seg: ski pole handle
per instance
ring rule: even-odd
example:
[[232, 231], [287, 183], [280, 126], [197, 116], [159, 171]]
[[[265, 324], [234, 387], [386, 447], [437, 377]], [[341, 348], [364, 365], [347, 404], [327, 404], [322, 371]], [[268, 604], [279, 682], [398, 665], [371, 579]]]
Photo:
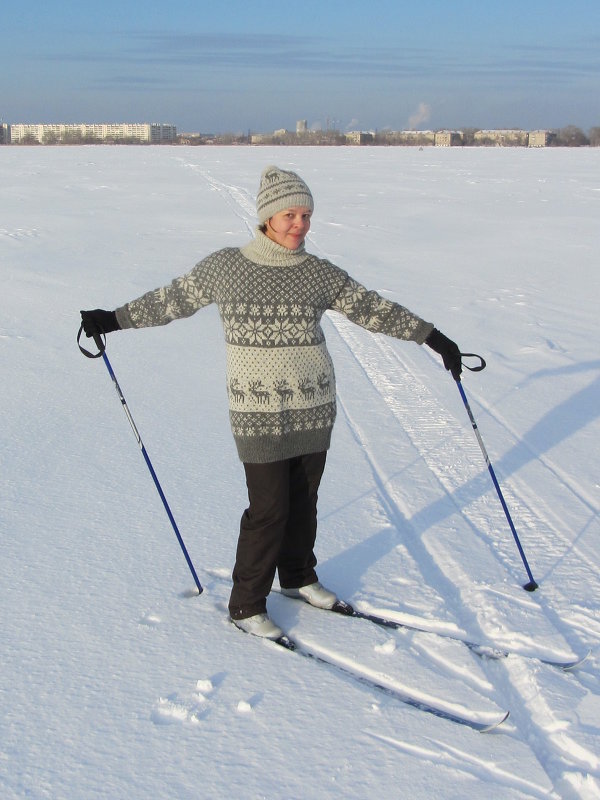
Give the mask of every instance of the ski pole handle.
[[77, 343], [82, 354], [89, 358], [98, 358], [102, 356], [106, 348], [106, 336], [103, 334], [94, 334], [93, 337], [95, 343], [98, 349], [98, 353], [92, 353], [81, 346], [80, 339], [83, 332], [83, 324], [81, 324], [77, 337]]

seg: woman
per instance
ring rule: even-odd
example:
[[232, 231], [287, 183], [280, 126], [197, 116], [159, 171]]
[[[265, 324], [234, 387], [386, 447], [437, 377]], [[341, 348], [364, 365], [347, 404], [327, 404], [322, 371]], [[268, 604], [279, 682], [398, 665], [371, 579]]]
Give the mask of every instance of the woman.
[[246, 476], [250, 504], [242, 516], [229, 607], [232, 621], [245, 632], [276, 639], [283, 633], [268, 616], [266, 602], [277, 570], [282, 592], [322, 608], [332, 608], [337, 596], [318, 582], [314, 549], [317, 526], [317, 495], [336, 414], [334, 370], [319, 321], [326, 310], [337, 311], [368, 330], [430, 346], [443, 357], [445, 367], [458, 379], [462, 368], [459, 347], [413, 312], [366, 289], [335, 264], [307, 253], [304, 245], [315, 203], [307, 185], [296, 173], [269, 166], [262, 173], [257, 199], [258, 228], [254, 240], [240, 248], [227, 248], [214, 252], [168, 286], [147, 293], [113, 311], [97, 310], [80, 312], [87, 337], [120, 329], [163, 325], [192, 314], [213, 302], [218, 305], [227, 344], [227, 383], [231, 427]]

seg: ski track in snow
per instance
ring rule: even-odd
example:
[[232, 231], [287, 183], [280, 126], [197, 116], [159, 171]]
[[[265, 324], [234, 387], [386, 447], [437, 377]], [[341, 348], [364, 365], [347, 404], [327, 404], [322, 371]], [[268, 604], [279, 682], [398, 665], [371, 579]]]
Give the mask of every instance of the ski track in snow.
[[[489, 558], [516, 580], [527, 577], [514, 572], [518, 553], [502, 512], [491, 511], [496, 496], [480, 466], [473, 471], [473, 448], [465, 455], [465, 431], [454, 415], [442, 407], [392, 340], [366, 333], [339, 315], [329, 313], [324, 322], [330, 332], [335, 332], [359, 367], [366, 385], [374, 389], [416, 451], [416, 458], [424, 461], [457, 512], [473, 542], [489, 552]], [[600, 778], [600, 760], [597, 754], [597, 726], [591, 725], [589, 736], [569, 733], [569, 714], [587, 699], [586, 682], [598, 692], [598, 680], [589, 667], [569, 675], [538, 663], [511, 657], [484, 665], [484, 671], [494, 690], [489, 693], [495, 704], [510, 708], [514, 735], [531, 748], [557, 792], [589, 786], [590, 797], [597, 796], [592, 773]], [[570, 616], [572, 624], [561, 623], [568, 605], [556, 608], [539, 589], [535, 597], [519, 596], [511, 588], [478, 586], [446, 547], [438, 564], [436, 546], [422, 546], [417, 535], [402, 539], [421, 574], [424, 583], [436, 585], [446, 601], [447, 616], [439, 628], [450, 625], [452, 618], [467, 621], [470, 638], [492, 641], [526, 651], [537, 636], [552, 640], [548, 656], [566, 657], [587, 652], [587, 638], [578, 634], [593, 626], [598, 636], [598, 621]], [[594, 559], [587, 556], [586, 547], [562, 533], [560, 518], [536, 498], [522, 481], [511, 481], [508, 488], [499, 479], [526, 553], [553, 540], [554, 550], [543, 555], [550, 563], [567, 556], [579, 560], [579, 570], [594, 570]], [[392, 528], [406, 529], [414, 515], [405, 498], [397, 495], [352, 410], [352, 402], [338, 387], [338, 403], [357, 444], [369, 464], [381, 504]], [[254, 200], [243, 188], [221, 182], [196, 165], [191, 165], [244, 223], [253, 233]], [[527, 448], [538, 469], [548, 471], [559, 491], [591, 517], [598, 513], [593, 502], [550, 458]], [[535, 618], [536, 626], [521, 637], [499, 610], [503, 600]], [[467, 393], [467, 397], [495, 421], [521, 447], [519, 435], [476, 394]], [[546, 680], [559, 687], [566, 700], [563, 708], [553, 708], [543, 700]], [[509, 785], [537, 797], [549, 796], [535, 785], [513, 776], [505, 776]], [[465, 755], [445, 747], [447, 762], [465, 769]], [[381, 740], [401, 750], [410, 751], [413, 745], [381, 736]], [[486, 599], [492, 592], [498, 599], [491, 618], [486, 617]], [[311, 251], [335, 261], [335, 256], [324, 251], [311, 240]], [[479, 500], [466, 507], [462, 500], [473, 496], [473, 486], [477, 486]], [[181, 713], [188, 720], [198, 713], [184, 704]], [[420, 651], [435, 663], [435, 648]], [[170, 700], [155, 713], [169, 715]], [[397, 642], [390, 638], [386, 648], [393, 653]], [[469, 491], [464, 490], [464, 476], [470, 474]], [[492, 764], [486, 768], [502, 775]], [[477, 761], [476, 769], [479, 774], [483, 765]], [[465, 616], [465, 608], [476, 610]], [[481, 661], [471, 654], [471, 662]], [[399, 399], [398, 386], [404, 387]]]
[[11, 230], [0, 228], [0, 237], [19, 242], [25, 239], [34, 238], [39, 236], [39, 232], [35, 229], [18, 228]]
[[[422, 382], [412, 376], [408, 365], [404, 364], [392, 345], [381, 338], [369, 343], [351, 322], [332, 314], [330, 319], [335, 329], [359, 363], [367, 378], [371, 382], [410, 438], [428, 467], [449, 495], [465, 495], [461, 475], [469, 472], [468, 466], [463, 473], [455, 468], [461, 464], [456, 455], [465, 449], [464, 432], [452, 416], [443, 411]], [[550, 520], [545, 506], [535, 502], [535, 498], [528, 497], [527, 484], [522, 483], [503, 489], [509, 508], [514, 510], [513, 517], [525, 533], [521, 538], [526, 544], [526, 550], [536, 553], [542, 537], [555, 541], [555, 549], [544, 554], [555, 560], [562, 558], [566, 550], [570, 550], [569, 556], [578, 559], [579, 569], [595, 571], [592, 557], [586, 553], [586, 549], [564, 535], [558, 520]], [[484, 542], [492, 535], [506, 534], [501, 554], [508, 570], [517, 559], [512, 549], [514, 545], [507, 522], [501, 514], [493, 514], [497, 529], [490, 529], [488, 507], [477, 513], [457, 502], [457, 507], [477, 535], [485, 530]], [[564, 489], [570, 496], [570, 502], [582, 506], [584, 515], [590, 512], [589, 504], [561, 480], [559, 490]], [[542, 591], [535, 595], [535, 604], [544, 605], [546, 613], [561, 622], [545, 599]], [[577, 653], [586, 652], [586, 643], [573, 631], [570, 643]], [[487, 474], [483, 473], [482, 488], [493, 502], [496, 498]], [[430, 431], [444, 440], [444, 446], [429, 450]], [[367, 441], [357, 434], [371, 462], [373, 470], [377, 471], [375, 456], [369, 450]], [[399, 399], [395, 396], [399, 385], [413, 384]], [[385, 479], [379, 474], [378, 481], [382, 487]], [[353, 420], [352, 425], [358, 431], [358, 423]]]
[[[421, 457], [446, 491], [451, 494], [456, 488], [455, 475], [456, 455], [463, 447], [463, 432], [432, 398], [424, 385], [410, 375], [410, 371], [390, 343], [382, 337], [367, 339], [353, 324], [337, 315], [329, 315], [330, 322], [361, 367], [368, 381], [374, 386], [417, 448]], [[543, 701], [542, 681], [535, 676], [541, 668], [508, 658], [506, 664], [490, 663], [488, 670], [493, 684], [501, 689], [500, 697], [505, 697], [505, 706], [511, 709], [511, 720], [518, 728], [523, 740], [530, 743], [541, 763], [548, 765], [548, 776], [555, 785], [562, 779], [566, 764], [582, 771], [598, 771], [600, 762], [594, 750], [596, 744], [594, 735], [584, 742], [568, 734], [569, 723]], [[369, 451], [368, 439], [361, 433], [359, 423], [349, 413], [341, 396], [339, 401], [358, 442], [369, 461], [384, 505], [388, 510], [393, 525], [400, 517], [405, 527], [407, 512], [386, 487], [386, 476], [379, 470], [375, 454]], [[509, 503], [526, 530], [533, 531], [542, 514], [513, 490]], [[481, 516], [459, 506], [460, 511], [477, 536], [487, 528], [485, 510]], [[539, 602], [550, 625], [561, 620], [540, 592], [533, 603], [527, 598], [522, 602], [530, 608]], [[450, 583], [443, 591], [444, 597], [452, 599], [457, 607], [462, 606], [460, 586]], [[577, 676], [560, 676], [570, 696], [578, 700]], [[568, 639], [576, 652], [584, 653], [587, 645], [573, 631]], [[398, 401], [393, 394], [400, 381], [416, 384]], [[429, 450], [432, 432], [443, 438], [445, 447]], [[490, 641], [495, 631], [488, 631], [484, 619], [476, 635]], [[485, 601], [483, 595], [479, 598], [465, 596], [464, 605], [472, 606]], [[431, 564], [423, 565], [421, 549], [420, 555], [413, 553], [422, 566], [423, 574], [431, 574]], [[569, 544], [554, 527], [555, 538], [564, 546]], [[579, 551], [578, 555], [591, 570], [593, 564]], [[451, 573], [461, 575], [460, 564], [455, 562]], [[535, 552], [535, 537], [529, 536], [530, 545]], [[557, 751], [560, 755], [558, 769], [556, 762]], [[528, 635], [523, 643], [527, 645]]]
[[[455, 491], [456, 454], [463, 448], [463, 432], [432, 398], [424, 385], [410, 375], [410, 371], [388, 341], [380, 337], [373, 341], [365, 337], [353, 324], [337, 315], [329, 315], [330, 322], [360, 365], [367, 379], [377, 390], [416, 446], [420, 456], [448, 493]], [[542, 681], [535, 677], [541, 668], [509, 658], [505, 664], [491, 663], [488, 668], [492, 684], [502, 689], [497, 699], [505, 697], [505, 706], [511, 709], [511, 722], [516, 724], [523, 740], [529, 742], [541, 763], [547, 766], [548, 776], [555, 785], [562, 779], [566, 764], [582, 771], [598, 771], [600, 762], [594, 751], [596, 742], [594, 736], [583, 742], [568, 734], [569, 723], [543, 701]], [[348, 412], [344, 398], [340, 396], [339, 401], [358, 442], [370, 463], [384, 505], [388, 510], [393, 525], [400, 517], [406, 527], [407, 512], [386, 487], [386, 477], [378, 468], [376, 455], [369, 451], [368, 439], [361, 433], [359, 423]], [[448, 581], [449, 574], [462, 575], [461, 564], [454, 562], [451, 570], [445, 569], [446, 586], [442, 593], [459, 608], [463, 606], [481, 608], [485, 601], [485, 594], [466, 596], [460, 585]], [[525, 529], [533, 530], [541, 514], [514, 491], [508, 505], [515, 510]], [[487, 537], [479, 533], [487, 529], [487, 535], [493, 534], [486, 523], [485, 509], [480, 515], [459, 506], [459, 510], [476, 535], [486, 541]], [[560, 619], [540, 593], [533, 599], [525, 598], [522, 602], [530, 611], [539, 603], [550, 626]], [[569, 695], [579, 701], [576, 674], [554, 678], [562, 681]], [[574, 631], [568, 638], [576, 653], [585, 653], [586, 645]], [[400, 381], [416, 384], [398, 401], [393, 394]], [[480, 620], [479, 630], [473, 635], [493, 641], [494, 631], [488, 630], [484, 620]], [[429, 449], [432, 432], [444, 439], [444, 448]], [[420, 554], [412, 553], [421, 564], [423, 574], [432, 574], [431, 563], [423, 564], [423, 551], [419, 548]], [[535, 552], [535, 541], [530, 535], [529, 541]], [[525, 636], [523, 643], [526, 647], [530, 636]], [[557, 540], [564, 541], [555, 529]], [[463, 586], [467, 584], [468, 576], [464, 576]], [[508, 634], [515, 639], [508, 624]], [[556, 759], [557, 751], [560, 755], [557, 768]], [[496, 626], [503, 621], [495, 619]], [[372, 353], [379, 349], [379, 356]]]

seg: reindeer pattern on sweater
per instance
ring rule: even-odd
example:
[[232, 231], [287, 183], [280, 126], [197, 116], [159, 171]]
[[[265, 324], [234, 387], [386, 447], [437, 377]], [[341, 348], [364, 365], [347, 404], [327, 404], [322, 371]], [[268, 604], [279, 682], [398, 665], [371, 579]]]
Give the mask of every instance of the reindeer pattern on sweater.
[[185, 275], [117, 309], [117, 318], [122, 328], [138, 328], [166, 324], [176, 319], [187, 317], [211, 303], [217, 303], [225, 335], [227, 363], [226, 375], [231, 426], [240, 459], [245, 462], [264, 463], [328, 449], [336, 414], [334, 370], [321, 325], [322, 314], [329, 310], [339, 312], [366, 329], [422, 344], [433, 326], [403, 307], [367, 289], [330, 261], [306, 253], [303, 246], [297, 250], [288, 250], [257, 231], [256, 238], [243, 248], [225, 248], [209, 255]]

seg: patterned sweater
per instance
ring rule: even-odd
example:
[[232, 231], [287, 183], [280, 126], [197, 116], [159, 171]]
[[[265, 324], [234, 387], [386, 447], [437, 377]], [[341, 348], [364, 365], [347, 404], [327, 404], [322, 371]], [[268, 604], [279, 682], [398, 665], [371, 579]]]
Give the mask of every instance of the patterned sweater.
[[255, 239], [243, 248], [226, 248], [213, 253], [201, 261], [187, 274], [174, 280], [170, 285], [150, 292], [115, 310], [121, 328], [138, 328], [162, 325], [190, 315], [213, 302], [217, 304], [225, 333], [227, 361], [227, 386], [231, 427], [240, 459], [252, 463], [265, 463], [328, 449], [336, 413], [334, 370], [320, 322], [325, 310], [337, 311], [366, 329], [422, 344], [434, 327], [403, 307], [367, 290], [344, 271], [330, 262], [307, 253], [303, 245], [296, 250], [285, 249], [257, 230]]

